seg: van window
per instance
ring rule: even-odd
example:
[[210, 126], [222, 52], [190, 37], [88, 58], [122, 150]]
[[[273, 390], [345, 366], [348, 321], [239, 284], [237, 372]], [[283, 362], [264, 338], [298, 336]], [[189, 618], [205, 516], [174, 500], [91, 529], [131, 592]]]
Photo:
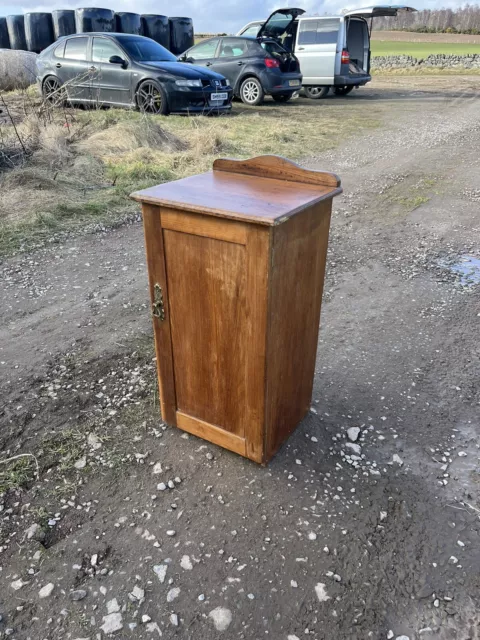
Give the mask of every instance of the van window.
[[245, 37], [256, 37], [259, 31], [262, 24], [263, 23], [255, 23], [242, 32], [241, 35]]
[[67, 40], [65, 48], [65, 58], [76, 60], [87, 60], [87, 51], [88, 37], [75, 37]]
[[304, 20], [300, 21], [300, 26], [298, 38], [298, 44], [302, 45], [323, 44], [333, 44], [337, 42], [339, 26], [339, 19], [322, 19], [320, 20]]

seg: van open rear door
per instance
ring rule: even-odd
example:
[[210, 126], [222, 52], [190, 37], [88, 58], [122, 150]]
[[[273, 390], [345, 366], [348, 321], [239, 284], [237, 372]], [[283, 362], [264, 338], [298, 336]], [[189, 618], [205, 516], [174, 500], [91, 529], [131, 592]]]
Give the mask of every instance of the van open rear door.
[[344, 13], [343, 15], [351, 17], [360, 17], [366, 19], [372, 19], [376, 17], [395, 17], [401, 11], [411, 12], [416, 11], [416, 9], [408, 6], [400, 5], [377, 5], [379, 6], [374, 6], [356, 9]]
[[271, 14], [262, 26], [257, 34], [257, 38], [266, 37], [278, 39], [285, 35], [297, 17], [305, 13], [305, 10], [298, 8], [283, 8], [275, 11]]

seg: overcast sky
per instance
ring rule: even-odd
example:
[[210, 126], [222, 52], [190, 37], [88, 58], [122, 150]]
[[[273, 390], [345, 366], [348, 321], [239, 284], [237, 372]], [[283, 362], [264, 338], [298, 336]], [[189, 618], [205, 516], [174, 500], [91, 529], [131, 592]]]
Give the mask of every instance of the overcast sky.
[[[109, 8], [119, 11], [127, 11], [193, 17], [196, 32], [218, 32], [235, 33], [246, 23], [251, 20], [265, 18], [275, 8], [289, 6], [299, 6], [311, 13], [339, 14], [343, 8], [354, 8], [371, 5], [371, 0], [326, 0], [322, 2], [317, 0], [235, 0], [179, 0], [169, 3], [156, 0], [101, 0], [97, 3], [89, 3], [84, 0], [54, 0], [46, 5], [45, 0], [21, 0], [16, 4], [11, 4], [12, 0], [0, 0], [0, 15], [16, 14], [31, 11], [50, 11], [54, 9], [93, 6]], [[439, 8], [443, 6], [455, 8], [465, 4], [457, 0], [445, 0], [441, 2], [434, 0], [410, 0], [415, 8]], [[400, 0], [390, 0], [392, 4]]]

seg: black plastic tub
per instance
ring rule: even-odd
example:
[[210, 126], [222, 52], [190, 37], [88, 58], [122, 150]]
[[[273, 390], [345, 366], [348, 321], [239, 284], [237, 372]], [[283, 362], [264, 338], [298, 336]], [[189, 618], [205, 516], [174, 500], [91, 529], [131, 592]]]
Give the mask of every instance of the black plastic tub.
[[170, 50], [170, 31], [169, 20], [167, 16], [151, 14], [145, 14], [141, 16], [142, 31], [142, 35], [151, 38], [161, 45]]
[[10, 45], [11, 49], [27, 51], [27, 46], [25, 36], [24, 19], [24, 15], [9, 15], [6, 19]]
[[116, 12], [115, 15], [115, 21], [116, 25], [115, 30], [119, 33], [134, 34], [138, 35], [142, 34], [141, 16], [139, 14], [127, 12]]
[[96, 8], [80, 8], [75, 10], [76, 33], [97, 32], [114, 32], [115, 26], [115, 16], [114, 12], [108, 9]]
[[6, 17], [0, 17], [0, 49], [10, 49], [10, 42], [7, 25]]
[[54, 10], [52, 13], [53, 27], [55, 39], [77, 33], [76, 32], [75, 19], [75, 10]]
[[24, 15], [25, 37], [28, 51], [39, 53], [52, 44], [55, 39], [54, 35], [52, 15], [50, 13], [32, 12]]

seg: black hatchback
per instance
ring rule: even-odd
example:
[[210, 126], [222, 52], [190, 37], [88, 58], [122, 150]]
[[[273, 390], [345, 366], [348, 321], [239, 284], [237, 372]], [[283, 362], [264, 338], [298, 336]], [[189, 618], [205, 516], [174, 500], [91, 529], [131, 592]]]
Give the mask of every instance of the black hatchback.
[[302, 78], [298, 61], [294, 54], [289, 52], [274, 40], [266, 38], [260, 40], [247, 37], [217, 37], [203, 41], [186, 51], [179, 57], [180, 61], [204, 66], [225, 76], [233, 88], [234, 95], [240, 98], [244, 103], [252, 106], [260, 104], [268, 93], [276, 102], [286, 102], [301, 88]]
[[172, 53], [151, 39], [136, 35], [104, 33], [84, 33], [79, 35], [64, 37], [43, 51], [37, 58], [37, 81], [44, 98], [53, 102], [65, 99], [71, 103], [133, 107], [152, 114], [211, 112], [222, 112], [231, 110], [232, 90], [225, 78], [212, 70], [180, 63]]

